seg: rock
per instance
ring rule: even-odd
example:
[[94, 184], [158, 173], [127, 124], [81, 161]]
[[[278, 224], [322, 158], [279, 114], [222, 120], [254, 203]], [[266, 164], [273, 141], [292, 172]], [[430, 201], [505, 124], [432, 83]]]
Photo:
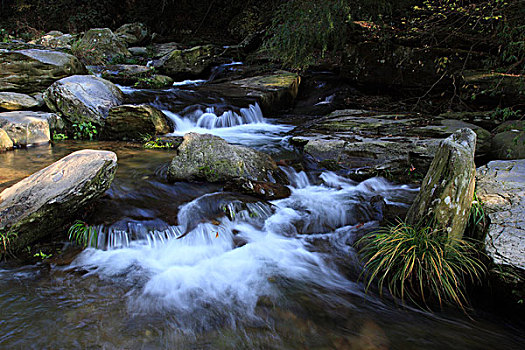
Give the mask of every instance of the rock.
[[484, 209], [490, 220], [489, 230], [485, 242], [487, 252], [496, 264], [509, 265], [525, 270], [525, 160], [510, 160], [508, 161], [492, 161], [478, 169], [476, 193], [478, 198], [483, 204]]
[[129, 50], [129, 52], [134, 56], [148, 57], [148, 51], [146, 47], [131, 47], [127, 49]]
[[142, 23], [128, 23], [130, 24], [125, 24], [118, 28], [115, 32], [115, 34], [120, 40], [128, 45], [135, 45], [143, 43], [147, 39], [148, 35], [148, 31], [146, 26]]
[[158, 75], [156, 74], [149, 77], [140, 79], [134, 84], [135, 87], [145, 89], [155, 89], [166, 88], [172, 86], [174, 82], [173, 78], [163, 75]]
[[256, 181], [251, 180], [247, 179], [233, 179], [235, 180], [228, 181], [224, 187], [224, 191], [228, 191], [240, 193], [249, 195], [267, 200], [272, 200], [286, 198], [291, 195], [291, 190], [287, 187], [281, 184], [268, 182]]
[[172, 129], [168, 119], [161, 111], [149, 105], [121, 105], [110, 109], [102, 134], [103, 139], [124, 140], [137, 140], [149, 135], [151, 136], [156, 135], [169, 133]]
[[474, 153], [476, 142], [476, 135], [471, 129], [461, 129], [440, 143], [440, 147], [423, 181], [418, 195], [409, 210], [406, 219], [409, 224], [415, 225], [420, 223], [426, 225], [433, 225], [433, 229], [440, 230], [453, 239], [460, 239], [463, 235], [468, 222], [475, 186], [475, 174]]
[[156, 43], [151, 46], [151, 57], [156, 58], [161, 58], [172, 52], [172, 51], [181, 49], [181, 44], [173, 42], [168, 42], [170, 43]]
[[14, 145], [8, 134], [2, 129], [0, 129], [0, 152], [3, 152], [12, 149]]
[[0, 92], [0, 109], [9, 110], [13, 111], [16, 110], [30, 109], [38, 106], [39, 102], [34, 98], [28, 95], [19, 93], [11, 92]]
[[18, 236], [10, 242], [10, 248], [15, 252], [43, 239], [55, 236], [62, 231], [64, 227], [72, 222], [86, 206], [102, 195], [109, 187], [114, 177], [117, 166], [117, 157], [115, 153], [107, 151], [83, 150], [73, 153], [37, 172], [0, 193], [0, 230], [7, 232], [15, 232]]
[[117, 84], [126, 85], [133, 85], [141, 80], [141, 79], [150, 77], [153, 74], [154, 70], [153, 68], [140, 65], [134, 65], [120, 64], [118, 65], [111, 65], [102, 67], [99, 71], [101, 77], [110, 81]]
[[244, 146], [231, 145], [219, 137], [207, 134], [188, 133], [184, 137], [182, 144], [178, 148], [176, 157], [174, 157], [168, 169], [168, 180], [173, 181], [204, 180], [211, 182], [223, 182], [239, 178], [257, 181], [282, 183], [287, 185], [287, 177], [278, 167], [274, 161], [267, 155]]
[[97, 28], [95, 29], [91, 29], [87, 31], [79, 42], [75, 49], [75, 53], [88, 59], [88, 57], [82, 54], [89, 51], [90, 55], [98, 57], [94, 60], [96, 61], [100, 60], [106, 62], [117, 56], [131, 56], [131, 53], [127, 49], [123, 42], [108, 28]]
[[8, 51], [0, 51], [0, 91], [11, 91], [27, 93], [40, 92], [44, 90], [54, 82], [65, 77], [77, 74], [87, 74], [87, 70], [84, 66], [75, 56], [61, 52], [46, 50], [26, 49], [28, 50]]
[[71, 46], [76, 39], [77, 41], [77, 35], [65, 34], [59, 31], [51, 31], [40, 38], [36, 40], [29, 42], [33, 44], [40, 45], [45, 47], [54, 48], [64, 48], [71, 49]]
[[491, 154], [494, 159], [525, 159], [525, 121], [520, 120], [518, 121], [509, 121], [502, 124], [493, 131], [496, 133], [492, 140]]
[[465, 99], [471, 98], [476, 95], [476, 100], [487, 99], [499, 104], [510, 105], [523, 105], [525, 102], [525, 94], [523, 94], [523, 83], [525, 76], [518, 74], [509, 74], [490, 71], [478, 70], [465, 70], [463, 73], [464, 87], [462, 90]]
[[213, 92], [229, 98], [244, 100], [250, 100], [258, 102], [261, 108], [265, 114], [275, 112], [291, 106], [294, 100], [297, 95], [301, 79], [297, 74], [284, 71], [278, 71], [271, 74], [262, 76], [258, 76], [221, 83], [211, 84], [206, 84], [200, 90]]
[[197, 46], [190, 49], [181, 50], [179, 49], [172, 51], [162, 58], [155, 66], [163, 73], [173, 78], [179, 78], [202, 77], [209, 72], [214, 60], [214, 47], [211, 45], [206, 45], [204, 46]]
[[70, 123], [92, 122], [94, 125], [103, 126], [110, 109], [111, 108], [122, 104], [124, 97], [119, 88], [109, 81], [93, 76], [81, 76], [78, 75], [62, 79], [56, 82], [45, 91], [44, 98], [46, 104], [52, 111], [62, 113], [64, 119]]
[[0, 126], [9, 136], [15, 146], [22, 146], [35, 145], [47, 143], [50, 141], [50, 131], [49, 124], [45, 116], [49, 113], [21, 111], [16, 111], [14, 112], [10, 112], [0, 113]]

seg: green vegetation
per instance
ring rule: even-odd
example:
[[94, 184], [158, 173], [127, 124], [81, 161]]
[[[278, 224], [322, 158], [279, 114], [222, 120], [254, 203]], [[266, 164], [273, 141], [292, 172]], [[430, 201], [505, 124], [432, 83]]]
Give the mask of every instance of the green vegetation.
[[77, 220], [70, 228], [68, 231], [69, 240], [83, 247], [92, 247], [97, 248], [98, 244], [98, 231], [94, 227], [87, 225], [84, 221]]
[[376, 279], [381, 295], [385, 286], [393, 296], [399, 298], [404, 302], [408, 299], [418, 305], [423, 305], [427, 307], [437, 301], [440, 306], [444, 303], [454, 304], [463, 309], [468, 302], [465, 290], [468, 284], [479, 281], [484, 273], [485, 268], [480, 260], [476, 256], [476, 252], [470, 243], [465, 240], [450, 239], [442, 232], [435, 231], [430, 225], [412, 226], [400, 221], [397, 225], [384, 228], [363, 237], [359, 242], [361, 248], [360, 253], [365, 262], [364, 273], [367, 291]]
[[133, 65], [140, 64], [139, 60], [133, 57], [129, 57], [124, 55], [115, 55], [117, 56], [113, 56], [108, 62], [109, 65], [115, 65], [120, 64]]
[[0, 256], [4, 256], [8, 253], [9, 249], [10, 242], [18, 236], [18, 234], [14, 232], [10, 231], [0, 230]]
[[80, 139], [87, 139], [92, 140], [96, 137], [98, 133], [97, 128], [95, 125], [90, 122], [85, 122], [85, 121], [80, 123], [76, 123], [72, 125], [73, 129], [73, 137], [75, 140]]
[[153, 140], [148, 141], [144, 144], [144, 148], [151, 149], [171, 149], [176, 147], [176, 146], [173, 142], [165, 140], [163, 140], [160, 138], [156, 138]]
[[53, 141], [60, 141], [68, 139], [68, 136], [62, 133], [53, 133], [52, 137]]
[[48, 259], [48, 258], [52, 257], [53, 254], [47, 254], [43, 252], [40, 250], [39, 252], [34, 254], [33, 257], [37, 257], [41, 259], [42, 260]]
[[514, 110], [511, 108], [507, 107], [503, 108], [497, 107], [493, 112], [491, 115], [492, 119], [497, 120], [504, 121], [509, 120], [520, 119], [522, 118], [522, 114], [521, 110]]

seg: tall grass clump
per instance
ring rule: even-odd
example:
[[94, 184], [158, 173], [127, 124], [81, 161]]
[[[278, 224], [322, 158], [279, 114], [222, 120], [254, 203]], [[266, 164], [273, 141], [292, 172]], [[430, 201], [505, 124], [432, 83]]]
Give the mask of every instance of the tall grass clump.
[[90, 247], [97, 248], [98, 244], [98, 231], [94, 227], [87, 225], [84, 221], [77, 220], [70, 228], [68, 231], [69, 240], [83, 247]]
[[364, 236], [358, 243], [361, 247], [360, 254], [365, 262], [363, 274], [367, 292], [375, 280], [381, 295], [385, 288], [395, 297], [404, 302], [408, 300], [418, 305], [428, 307], [436, 302], [441, 306], [446, 303], [455, 304], [463, 310], [468, 303], [466, 292], [467, 284], [478, 282], [486, 270], [483, 264], [478, 258], [476, 250], [470, 243], [463, 239], [450, 239], [446, 233], [434, 230], [430, 225], [410, 225], [404, 222], [398, 224], [383, 228]]

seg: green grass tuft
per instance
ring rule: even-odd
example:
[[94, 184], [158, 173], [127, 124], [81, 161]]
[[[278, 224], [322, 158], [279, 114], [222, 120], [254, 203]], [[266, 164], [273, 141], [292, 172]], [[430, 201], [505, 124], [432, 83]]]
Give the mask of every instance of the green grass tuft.
[[68, 231], [69, 240], [83, 247], [90, 247], [97, 248], [98, 244], [98, 231], [94, 227], [87, 225], [84, 221], [77, 220], [70, 228]]

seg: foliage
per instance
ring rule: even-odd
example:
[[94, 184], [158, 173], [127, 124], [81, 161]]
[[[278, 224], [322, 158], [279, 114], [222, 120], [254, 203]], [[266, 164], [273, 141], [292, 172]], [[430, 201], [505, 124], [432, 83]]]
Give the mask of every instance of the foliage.
[[130, 57], [120, 54], [119, 54], [112, 57], [111, 58], [108, 62], [109, 65], [126, 64], [135, 65], [140, 63], [138, 59], [134, 57]]
[[390, 293], [403, 301], [407, 298], [417, 304], [421, 302], [428, 307], [429, 302], [437, 300], [440, 305], [447, 302], [455, 304], [463, 309], [467, 301], [465, 290], [468, 282], [475, 282], [480, 280], [485, 268], [480, 260], [476, 257], [474, 247], [464, 239], [452, 239], [442, 232], [434, 230], [431, 226], [417, 225], [413, 226], [401, 221], [397, 225], [384, 228], [366, 235], [358, 242], [362, 246], [360, 253], [366, 262], [363, 273], [366, 277], [367, 291], [376, 278], [381, 294], [386, 286]]
[[85, 122], [77, 123], [73, 124], [72, 126], [74, 130], [73, 133], [73, 137], [75, 140], [78, 139], [86, 139], [93, 140], [97, 135], [98, 134], [97, 127], [90, 122], [87, 122], [83, 121]]
[[14, 232], [10, 231], [0, 230], [0, 251], [1, 255], [3, 255], [7, 254], [9, 247], [10, 242], [18, 236], [18, 234]]
[[495, 120], [505, 121], [508, 120], [521, 119], [522, 115], [521, 110], [512, 110], [514, 109], [508, 107], [502, 108], [497, 107], [499, 108], [496, 108], [491, 115], [491, 118]]
[[68, 136], [62, 133], [53, 133], [52, 139], [55, 141], [60, 141], [68, 139]]
[[322, 2], [311, 0], [290, 0], [279, 7], [275, 14], [262, 50], [275, 58], [279, 58], [284, 65], [294, 68], [305, 68], [315, 62], [317, 56], [323, 57], [330, 50], [334, 51], [343, 47], [347, 33], [347, 24], [350, 19], [350, 9], [346, 1], [340, 0], [330, 0]]
[[83, 247], [92, 247], [96, 248], [98, 245], [98, 231], [94, 227], [87, 225], [84, 221], [77, 220], [70, 228], [68, 231], [69, 240]]
[[160, 139], [162, 138], [156, 138], [156, 139], [148, 141], [144, 144], [144, 148], [149, 149], [168, 149], [175, 148], [175, 144], [172, 142], [165, 140]]
[[10, 38], [9, 36], [9, 32], [5, 29], [4, 28], [0, 28], [0, 42], [4, 42], [5, 43], [9, 42]]
[[34, 254], [33, 257], [37, 257], [42, 259], [43, 260], [47, 259], [53, 256], [51, 255], [53, 254], [47, 254], [43, 252], [40, 250], [39, 252]]

